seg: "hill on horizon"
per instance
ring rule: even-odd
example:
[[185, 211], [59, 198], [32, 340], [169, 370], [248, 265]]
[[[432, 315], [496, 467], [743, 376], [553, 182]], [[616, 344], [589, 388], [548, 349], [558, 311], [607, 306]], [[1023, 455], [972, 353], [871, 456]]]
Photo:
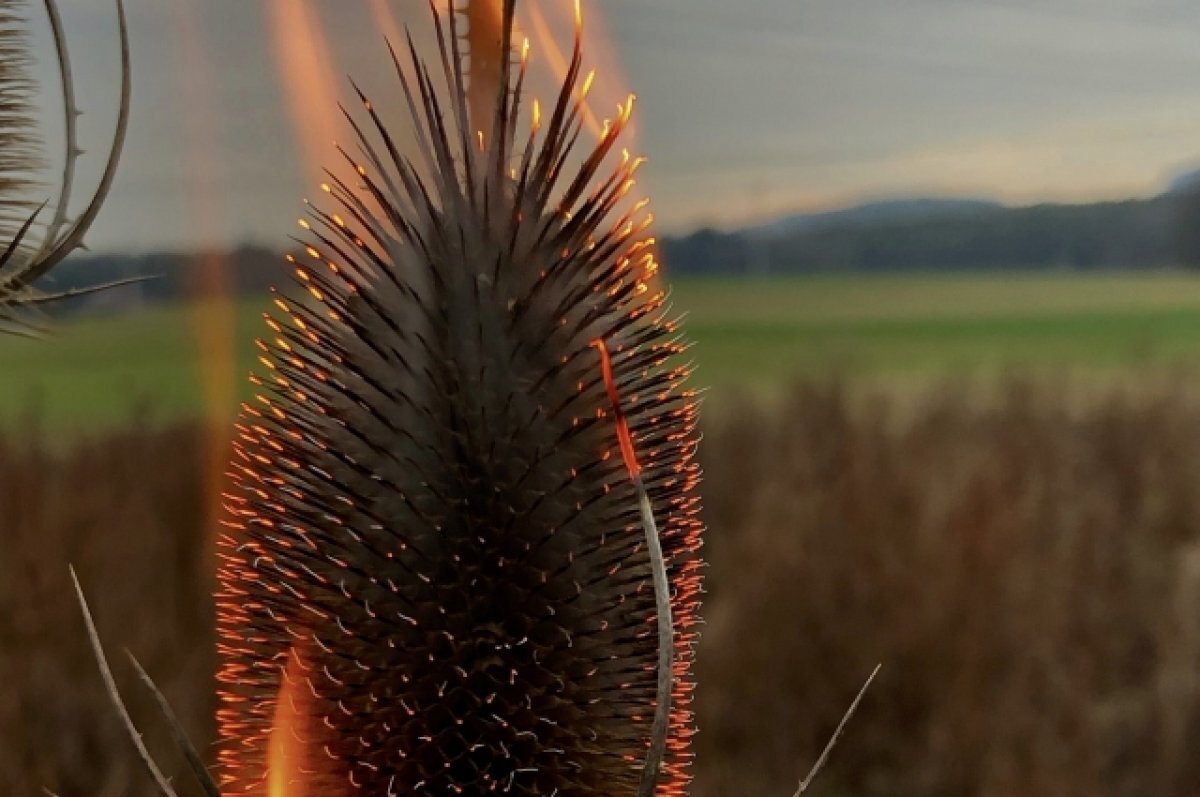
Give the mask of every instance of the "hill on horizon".
[[844, 223], [850, 224], [889, 221], [911, 221], [933, 216], [947, 216], [1003, 207], [997, 200], [981, 198], [938, 197], [913, 196], [909, 197], [891, 197], [867, 200], [844, 207], [830, 210], [796, 213], [783, 216], [764, 223], [742, 227], [739, 231], [749, 235], [759, 235], [773, 237], [824, 225]]
[[1200, 265], [1200, 189], [1199, 171], [1174, 177], [1166, 192], [1153, 197], [1077, 204], [1046, 203], [1010, 207], [990, 198], [913, 196], [873, 200], [835, 210], [789, 215], [767, 222], [727, 231], [708, 228], [662, 240], [664, 266], [675, 275], [761, 275], [843, 272], [964, 271], [995, 269], [1056, 270], [1137, 269]]

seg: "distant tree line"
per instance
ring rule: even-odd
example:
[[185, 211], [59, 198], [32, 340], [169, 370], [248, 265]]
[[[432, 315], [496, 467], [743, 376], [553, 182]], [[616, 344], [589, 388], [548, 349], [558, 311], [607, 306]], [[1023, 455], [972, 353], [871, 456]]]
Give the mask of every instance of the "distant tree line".
[[[1016, 208], [983, 201], [905, 200], [875, 204], [731, 232], [703, 229], [686, 236], [664, 238], [661, 252], [666, 270], [673, 276], [758, 276], [848, 272], [867, 273], [1017, 269], [1098, 270], [1145, 269], [1178, 266], [1200, 268], [1200, 181], [1188, 188], [1149, 199], [1077, 205], [1046, 204]], [[62, 290], [141, 277], [142, 282], [75, 300], [75, 309], [110, 306], [114, 309], [199, 295], [213, 286], [205, 281], [206, 266], [218, 259], [223, 289], [236, 295], [262, 294], [272, 286], [287, 284], [289, 270], [280, 253], [266, 248], [245, 247], [229, 252], [76, 255], [48, 280], [47, 289]]]
[[908, 214], [835, 214], [787, 229], [765, 229], [728, 232], [705, 229], [684, 237], [665, 238], [661, 247], [666, 270], [675, 275], [777, 275], [834, 272], [963, 271], [1013, 268], [1028, 269], [1138, 269], [1180, 265], [1200, 268], [1200, 189], [1148, 199], [1078, 205], [1045, 204], [1011, 208], [985, 202]]

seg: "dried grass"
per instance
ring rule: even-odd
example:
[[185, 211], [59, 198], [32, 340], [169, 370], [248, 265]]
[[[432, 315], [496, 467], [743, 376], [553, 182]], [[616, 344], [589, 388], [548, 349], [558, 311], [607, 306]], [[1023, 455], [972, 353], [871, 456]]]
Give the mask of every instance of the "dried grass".
[[[1200, 604], [1200, 407], [1167, 391], [1070, 408], [1059, 392], [1013, 382], [998, 400], [984, 407], [945, 387], [897, 414], [892, 401], [852, 402], [835, 386], [799, 386], [779, 409], [744, 405], [708, 426], [705, 449], [709, 574], [708, 623], [699, 662], [697, 797], [791, 794], [877, 660], [885, 667], [811, 794], [929, 797], [1187, 796], [1200, 789]], [[104, 696], [69, 588], [68, 561], [78, 567], [109, 651], [131, 648], [154, 675], [198, 742], [211, 738], [213, 652], [209, 557], [204, 548], [203, 448], [198, 428], [135, 429], [50, 450], [33, 431], [0, 442], [0, 794], [31, 795], [46, 785], [63, 796], [151, 794]], [[154, 741], [157, 758], [183, 769], [130, 668], [118, 666], [137, 721]]]
[[699, 659], [701, 737], [698, 795], [784, 794], [802, 761], [812, 760], [873, 662], [884, 661], [884, 671], [825, 775], [830, 794], [944, 796], [1193, 795], [1200, 792], [1200, 692], [1200, 410], [1165, 395], [1133, 401], [1115, 397], [1080, 413], [1067, 412], [1058, 397], [1014, 382], [993, 407], [969, 410], [950, 388], [928, 399], [900, 424], [888, 419], [885, 405], [857, 414], [837, 389], [801, 388], [777, 414], [742, 411], [708, 438], [706, 495], [711, 513], [709, 624]]

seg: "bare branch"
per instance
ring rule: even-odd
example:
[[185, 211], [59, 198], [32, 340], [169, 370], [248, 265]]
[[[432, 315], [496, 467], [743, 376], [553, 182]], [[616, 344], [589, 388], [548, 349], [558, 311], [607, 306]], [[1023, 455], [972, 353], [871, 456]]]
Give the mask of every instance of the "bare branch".
[[793, 797], [801, 797], [824, 766], [832, 750], [841, 736], [847, 724], [856, 711], [859, 704], [881, 669], [882, 664], [877, 664], [856, 696], [847, 711], [842, 718], [830, 739], [812, 768], [800, 783]]
[[91, 647], [105, 684], [109, 697], [118, 713], [127, 733], [135, 745], [140, 758], [155, 781], [162, 797], [178, 797], [167, 779], [163, 774], [149, 753], [140, 734], [132, 720], [117, 687], [82, 589], [75, 571], [72, 565], [70, 573], [85, 622]]
[[[45, 202], [36, 208], [17, 231], [4, 251], [0, 256], [0, 275], [4, 271], [16, 254], [22, 242], [39, 215], [45, 207]], [[20, 272], [19, 271], [14, 276], [0, 278], [0, 296], [6, 295], [11, 284], [20, 282]]]
[[85, 235], [98, 214], [111, 188], [126, 136], [129, 121], [131, 87], [129, 42], [127, 22], [122, 0], [117, 0], [117, 4], [121, 44], [122, 78], [121, 103], [114, 139], [102, 177], [93, 198], [87, 207], [59, 240], [54, 242], [51, 250], [34, 261], [23, 276], [27, 283], [33, 282], [46, 273], [82, 244]]

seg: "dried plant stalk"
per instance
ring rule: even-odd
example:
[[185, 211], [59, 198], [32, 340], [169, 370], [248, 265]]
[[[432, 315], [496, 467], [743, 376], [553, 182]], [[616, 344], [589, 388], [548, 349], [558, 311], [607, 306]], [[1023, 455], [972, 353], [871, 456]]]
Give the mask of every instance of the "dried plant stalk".
[[27, 23], [22, 0], [10, 0], [0, 5], [0, 243], [0, 332], [28, 334], [36, 329], [34, 310], [43, 304], [114, 285], [54, 293], [40, 290], [34, 284], [80, 246], [107, 197], [115, 176], [127, 129], [131, 95], [128, 33], [122, 1], [116, 0], [121, 43], [122, 83], [117, 125], [102, 176], [93, 196], [74, 221], [67, 223], [76, 160], [82, 153], [78, 146], [76, 123], [79, 112], [75, 99], [69, 51], [59, 12], [54, 0], [43, 0], [51, 25], [60, 74], [66, 145], [62, 175], [52, 217], [36, 241], [30, 237], [46, 202], [34, 197], [39, 187], [35, 178], [41, 155], [33, 105], [38, 89], [29, 77], [30, 58], [27, 47]]

